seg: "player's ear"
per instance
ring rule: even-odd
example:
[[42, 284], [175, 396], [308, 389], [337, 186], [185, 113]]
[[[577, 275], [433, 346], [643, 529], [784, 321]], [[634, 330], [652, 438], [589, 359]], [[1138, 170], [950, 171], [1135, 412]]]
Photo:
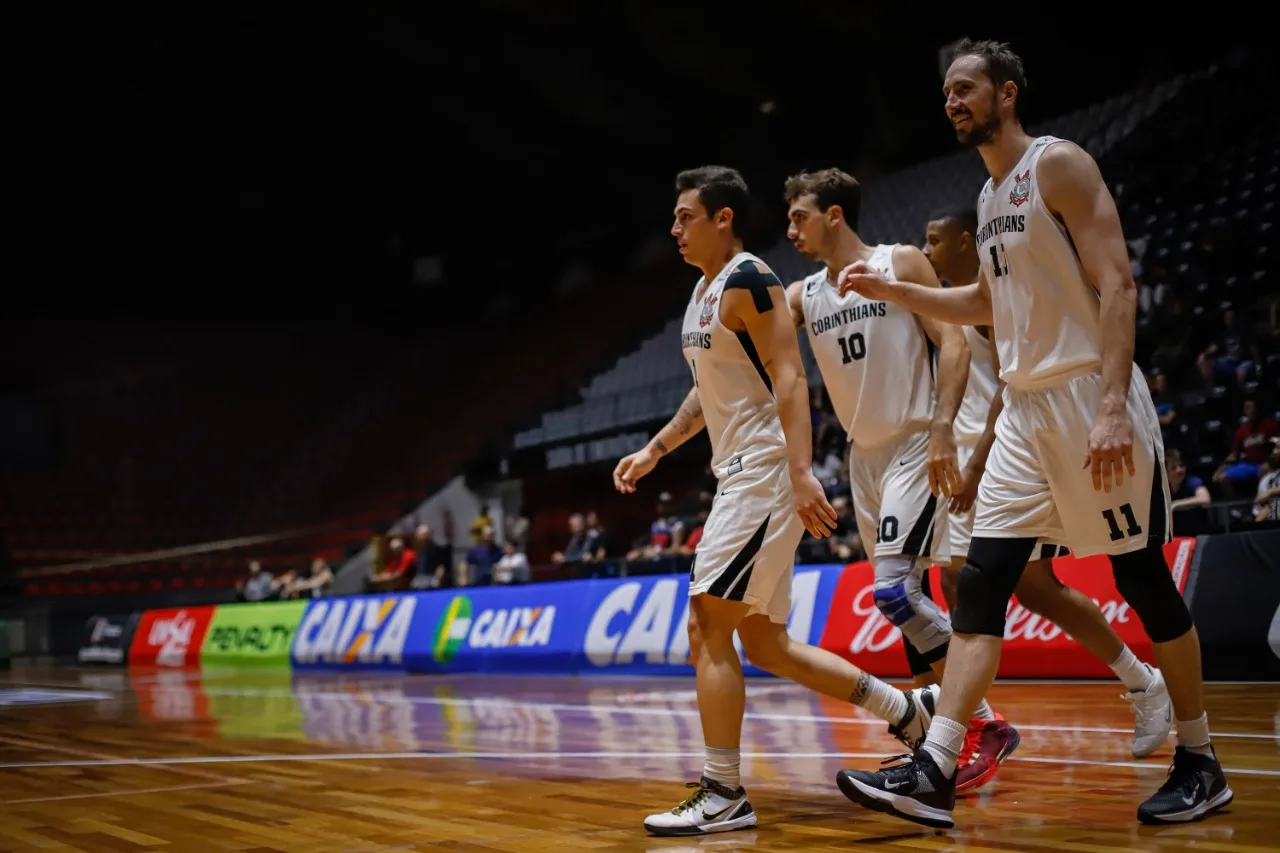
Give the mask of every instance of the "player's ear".
[[828, 221], [833, 224], [837, 221], [843, 218], [843, 208], [837, 204], [836, 205], [832, 205], [827, 209], [826, 214]]

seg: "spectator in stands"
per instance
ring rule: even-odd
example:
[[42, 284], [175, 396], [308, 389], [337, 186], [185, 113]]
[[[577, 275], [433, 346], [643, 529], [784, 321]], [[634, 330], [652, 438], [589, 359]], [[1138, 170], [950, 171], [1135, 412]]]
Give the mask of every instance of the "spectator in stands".
[[1180, 451], [1176, 449], [1166, 449], [1165, 462], [1171, 497], [1171, 509], [1175, 510], [1197, 506], [1206, 506], [1211, 503], [1211, 494], [1201, 478], [1194, 475], [1189, 475]]
[[437, 545], [434, 540], [430, 526], [426, 524], [420, 524], [415, 532], [416, 561], [414, 587], [449, 588], [455, 584], [452, 569], [452, 549], [446, 546]]
[[264, 570], [258, 560], [251, 560], [248, 564], [249, 574], [247, 579], [242, 579], [237, 582], [238, 599], [247, 602], [265, 601], [276, 597], [278, 588], [272, 574]]
[[838, 497], [851, 495], [851, 486], [849, 478], [849, 456], [851, 444], [846, 443], [842, 450], [840, 466], [834, 483], [825, 487], [825, 495], [832, 500]]
[[831, 503], [837, 514], [837, 525], [833, 534], [824, 541], [828, 543], [834, 558], [842, 562], [847, 562], [865, 558], [865, 553], [857, 529], [855, 513], [851, 500], [843, 496], [832, 499]]
[[680, 552], [689, 555], [696, 553], [696, 548], [702, 537], [706, 521], [709, 517], [712, 500], [708, 497], [700, 497], [699, 507], [697, 512], [687, 525], [689, 532], [680, 546]]
[[530, 566], [526, 555], [518, 549], [515, 543], [508, 540], [503, 547], [504, 553], [494, 566], [492, 583], [496, 585], [507, 585], [528, 583], [531, 578]]
[[283, 593], [282, 598], [295, 599], [319, 598], [329, 595], [332, 587], [333, 573], [328, 563], [324, 558], [316, 557], [311, 561], [309, 573], [306, 577], [296, 578], [290, 581]]
[[582, 551], [584, 562], [600, 562], [605, 561], [609, 544], [607, 534], [601, 523], [597, 512], [593, 510], [587, 512], [585, 518], [585, 531]]
[[553, 553], [552, 558], [553, 562], [572, 565], [580, 564], [584, 558], [586, 538], [585, 520], [583, 514], [574, 512], [568, 519], [570, 538], [564, 550]]
[[485, 528], [493, 528], [495, 523], [494, 518], [499, 515], [496, 505], [491, 505], [489, 508], [481, 507], [479, 514], [472, 522], [470, 529], [474, 544], [481, 544], [484, 540], [484, 532]]
[[504, 542], [512, 542], [516, 544], [518, 550], [522, 552], [527, 549], [529, 532], [531, 523], [528, 517], [521, 513], [519, 514], [507, 514], [504, 519]]
[[1234, 435], [1231, 450], [1214, 476], [1214, 480], [1232, 497], [1237, 489], [1246, 485], [1252, 489], [1260, 474], [1260, 466], [1267, 457], [1270, 447], [1270, 441], [1280, 435], [1280, 430], [1273, 419], [1259, 415], [1257, 401], [1251, 397], [1244, 401], [1240, 425]]
[[1176, 423], [1177, 413], [1172, 400], [1168, 393], [1168, 380], [1164, 372], [1158, 368], [1153, 368], [1146, 374], [1149, 388], [1161, 426], [1163, 441], [1166, 445], [1172, 442], [1177, 433]]
[[402, 591], [410, 587], [417, 555], [411, 548], [406, 547], [405, 538], [400, 532], [393, 532], [387, 539], [387, 555], [385, 568], [381, 571], [376, 571], [370, 576], [368, 586], [370, 591]]
[[481, 541], [470, 548], [460, 566], [459, 584], [465, 586], [486, 586], [492, 583], [494, 566], [503, 557], [503, 550], [496, 543], [494, 527], [488, 526], [481, 531]]
[[1191, 364], [1198, 327], [1187, 312], [1185, 302], [1175, 295], [1163, 308], [1158, 324], [1161, 330], [1159, 343], [1151, 357], [1151, 364], [1167, 374], [1172, 374], [1176, 380], [1185, 380], [1185, 374]]
[[1237, 323], [1235, 310], [1229, 307], [1222, 314], [1222, 326], [1214, 341], [1199, 354], [1198, 361], [1203, 373], [1207, 374], [1211, 370], [1215, 378], [1235, 377], [1241, 387], [1258, 359], [1257, 346], [1248, 330]]
[[1280, 439], [1272, 439], [1271, 453], [1260, 469], [1261, 474], [1254, 509], [1254, 517], [1256, 521], [1280, 521]]
[[655, 556], [677, 554], [686, 532], [684, 522], [673, 512], [672, 497], [669, 492], [662, 492], [656, 510], [657, 519], [650, 525], [650, 544]]

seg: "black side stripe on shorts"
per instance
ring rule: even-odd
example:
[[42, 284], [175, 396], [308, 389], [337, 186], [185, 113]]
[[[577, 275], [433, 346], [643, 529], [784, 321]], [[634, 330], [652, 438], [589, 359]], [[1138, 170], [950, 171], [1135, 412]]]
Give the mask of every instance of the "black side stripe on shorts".
[[1038, 559], [1049, 559], [1066, 556], [1070, 550], [1065, 546], [1059, 546], [1048, 543], [1042, 543]]
[[906, 556], [921, 557], [930, 555], [932, 543], [932, 531], [936, 520], [937, 508], [937, 497], [931, 493], [922, 512], [915, 522], [903, 545], [902, 554]]
[[1164, 480], [1164, 466], [1160, 459], [1158, 448], [1153, 444], [1153, 463], [1155, 467], [1152, 482], [1148, 522], [1149, 526], [1148, 539], [1148, 545], [1160, 545], [1167, 544], [1171, 539], [1168, 522], [1169, 518], [1169, 510], [1165, 503]]
[[741, 550], [708, 589], [707, 593], [712, 596], [735, 601], [742, 601], [748, 586], [756, 557], [763, 543], [771, 516], [770, 514], [764, 521]]

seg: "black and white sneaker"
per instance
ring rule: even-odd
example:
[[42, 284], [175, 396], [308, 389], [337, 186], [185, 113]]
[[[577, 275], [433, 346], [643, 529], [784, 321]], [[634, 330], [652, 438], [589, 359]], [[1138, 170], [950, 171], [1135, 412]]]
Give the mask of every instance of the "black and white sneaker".
[[652, 834], [660, 836], [693, 836], [752, 828], [757, 825], [757, 818], [743, 788], [731, 789], [703, 775], [698, 783], [688, 783], [686, 787], [697, 789], [672, 810], [649, 816], [644, 822], [644, 828]]
[[903, 692], [907, 700], [908, 707], [906, 715], [895, 725], [890, 725], [888, 732], [913, 752], [918, 749], [925, 739], [936, 709], [939, 685], [929, 685]]
[[837, 775], [837, 785], [849, 800], [872, 810], [892, 815], [933, 828], [949, 829], [954, 827], [953, 812], [955, 801], [955, 779], [946, 779], [930, 754], [922, 749], [911, 755], [898, 756], [885, 761], [902, 761], [902, 763], [877, 772], [842, 770]]
[[1199, 820], [1232, 802], [1234, 794], [1227, 784], [1221, 765], [1215, 757], [1206, 757], [1193, 752], [1182, 746], [1177, 746], [1166, 783], [1140, 806], [1137, 813], [1139, 821], [1144, 824], [1182, 823]]

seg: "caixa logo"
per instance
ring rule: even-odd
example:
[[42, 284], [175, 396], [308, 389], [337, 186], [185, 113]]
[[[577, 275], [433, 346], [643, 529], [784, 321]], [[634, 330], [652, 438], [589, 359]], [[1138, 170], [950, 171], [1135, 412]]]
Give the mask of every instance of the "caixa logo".
[[432, 637], [432, 657], [439, 664], [449, 664], [464, 645], [476, 649], [547, 646], [551, 639], [556, 612], [555, 606], [500, 608], [485, 609], [473, 617], [473, 605], [469, 596], [459, 595], [453, 598], [438, 622]]
[[[608, 594], [597, 608], [587, 628], [584, 651], [589, 662], [598, 667], [634, 664], [665, 665], [685, 665], [689, 654], [688, 632], [689, 606], [687, 579], [672, 577], [655, 581], [631, 581], [620, 584]], [[792, 580], [792, 604], [787, 633], [799, 642], [809, 642], [821, 571], [796, 572]], [[742, 655], [740, 642], [735, 634], [735, 644]]]
[[300, 664], [342, 664], [401, 663], [405, 642], [409, 634], [417, 602], [414, 596], [400, 597], [368, 597], [348, 599], [319, 600], [311, 604], [297, 632], [293, 647], [293, 660]]

